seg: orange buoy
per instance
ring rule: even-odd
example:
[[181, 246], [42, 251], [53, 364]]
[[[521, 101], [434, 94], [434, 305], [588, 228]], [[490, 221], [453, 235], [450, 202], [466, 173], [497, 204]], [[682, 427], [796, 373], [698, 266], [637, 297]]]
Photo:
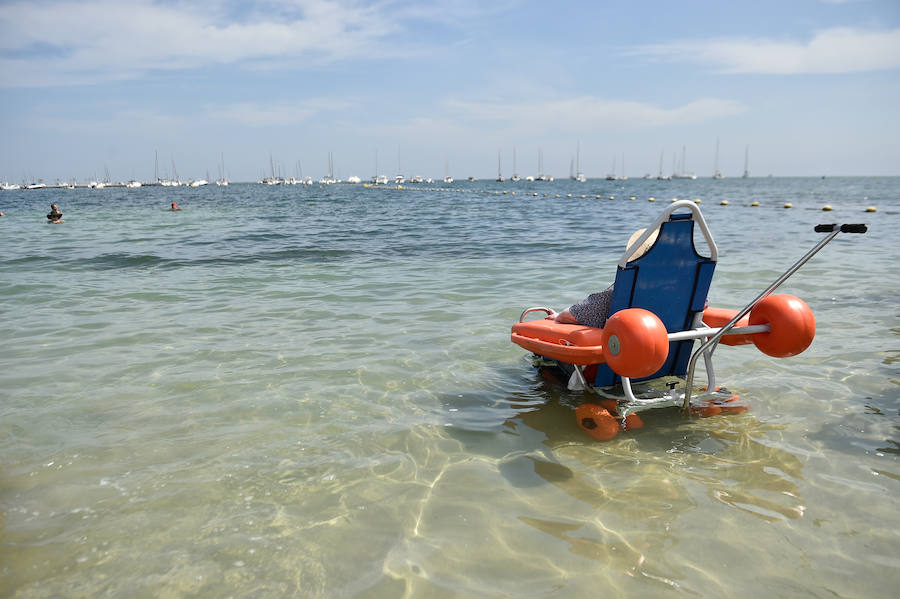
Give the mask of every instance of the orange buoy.
[[809, 306], [802, 300], [792, 295], [779, 294], [765, 297], [756, 304], [750, 312], [749, 323], [755, 325], [768, 323], [772, 329], [766, 333], [757, 333], [753, 335], [753, 342], [760, 351], [774, 357], [787, 357], [801, 354], [811, 343], [815, 334], [815, 319]]
[[612, 439], [619, 432], [619, 424], [615, 417], [606, 409], [598, 404], [587, 403], [579, 406], [576, 410], [576, 417], [579, 426], [595, 439], [603, 441]]
[[[638, 414], [633, 413], [626, 416], [624, 420], [620, 420], [620, 429], [625, 430], [637, 429], [644, 426], [644, 423]], [[612, 415], [618, 419], [617, 407], [618, 409], [618, 401], [611, 399], [604, 399], [597, 402], [600, 406], [608, 411]]]
[[736, 395], [732, 395], [732, 397], [726, 400], [720, 406], [725, 413], [735, 414], [740, 413], [746, 412], [749, 410], [749, 406], [739, 404], [731, 406], [732, 402], [737, 402], [740, 398]]
[[621, 376], [636, 378], [651, 375], [662, 367], [668, 355], [668, 337], [665, 327], [659, 318], [650, 311], [639, 308], [629, 308], [615, 313], [605, 323], [601, 339], [602, 351], [607, 363], [613, 371]]
[[610, 399], [604, 399], [597, 402], [601, 407], [605, 409], [611, 413], [615, 413], [617, 411], [618, 403], [616, 400]]
[[705, 418], [720, 414], [722, 412], [722, 408], [711, 402], [701, 404], [691, 407], [691, 413]]
[[633, 413], [628, 415], [627, 415], [621, 425], [623, 430], [632, 430], [642, 428], [644, 425], [643, 421], [637, 413]]

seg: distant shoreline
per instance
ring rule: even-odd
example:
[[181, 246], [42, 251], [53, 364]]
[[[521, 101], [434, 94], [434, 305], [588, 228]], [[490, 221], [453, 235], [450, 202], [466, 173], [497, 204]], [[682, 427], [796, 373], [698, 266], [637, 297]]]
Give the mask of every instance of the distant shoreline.
[[[385, 187], [394, 187], [397, 183], [391, 180], [387, 183], [376, 183], [372, 180], [350, 181], [315, 181], [301, 182], [230, 181], [225, 184], [191, 181], [144, 182], [140, 181], [113, 182], [66, 183], [60, 182], [44, 183], [39, 180], [37, 183], [28, 183], [12, 184], [4, 182], [0, 183], [0, 191], [30, 191], [48, 189], [104, 189], [108, 188], [123, 189], [134, 189], [146, 187], [198, 188], [203, 187], [226, 187], [230, 185], [258, 185], [267, 186], [296, 185], [308, 187], [315, 185], [363, 185]], [[457, 185], [479, 182], [495, 183], [508, 186], [537, 185], [559, 183], [584, 184], [597, 182], [619, 184], [627, 182], [644, 181], [670, 184], [674, 181], [685, 181], [716, 180], [716, 177], [679, 178], [662, 180], [655, 177], [633, 177], [611, 180], [601, 176], [579, 181], [563, 178], [547, 181], [538, 180], [532, 181], [523, 180], [517, 181], [510, 180], [498, 181], [494, 177], [456, 179], [451, 184], [437, 179], [430, 182], [424, 181], [403, 181], [403, 185], [419, 186], [424, 185]], [[899, 175], [775, 175], [740, 177], [726, 177], [722, 180], [815, 179], [864, 179], [897, 178]]]

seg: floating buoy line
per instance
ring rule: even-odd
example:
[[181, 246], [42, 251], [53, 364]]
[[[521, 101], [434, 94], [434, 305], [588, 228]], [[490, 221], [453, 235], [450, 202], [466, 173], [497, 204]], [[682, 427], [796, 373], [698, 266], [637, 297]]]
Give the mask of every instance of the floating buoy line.
[[[396, 185], [378, 185], [365, 182], [362, 187], [368, 189], [374, 189], [388, 191], [417, 191], [455, 193], [466, 193], [474, 195], [522, 195], [528, 197], [537, 197], [550, 198], [551, 194], [531, 191], [520, 191], [498, 190], [471, 188], [427, 187]], [[563, 197], [570, 199], [587, 199], [591, 198], [599, 200], [605, 197], [600, 194], [593, 195], [583, 194], [576, 195], [571, 193], [563, 195], [556, 193], [552, 197], [559, 199]], [[868, 205], [863, 212], [872, 213], [877, 212], [877, 207]], [[821, 211], [834, 211], [833, 205], [827, 204], [821, 207]], [[752, 207], [759, 207], [763, 204], [755, 200], [745, 206]], [[782, 209], [791, 209], [795, 206], [790, 202], [786, 202], [782, 205]], [[718, 205], [724, 207], [732, 205], [728, 200], [721, 200]], [[649, 196], [646, 201], [653, 203], [657, 201], [657, 197]], [[703, 202], [702, 198], [694, 198], [693, 202], [699, 205]], [[629, 201], [635, 201], [640, 198], [633, 196], [626, 196]], [[616, 195], [610, 195], [606, 198], [611, 201], [616, 201]], [[680, 200], [676, 197], [671, 199], [672, 204]]]

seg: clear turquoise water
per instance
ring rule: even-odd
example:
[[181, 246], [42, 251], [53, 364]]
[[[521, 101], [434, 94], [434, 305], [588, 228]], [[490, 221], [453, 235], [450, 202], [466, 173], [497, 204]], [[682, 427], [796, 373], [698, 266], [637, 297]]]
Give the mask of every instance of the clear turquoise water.
[[[898, 431], [900, 336], [896, 230], [900, 229], [900, 179], [780, 179], [523, 183], [465, 182], [446, 192], [428, 188], [368, 189], [361, 186], [161, 188], [0, 192], [2, 259], [0, 266], [0, 595], [15, 597], [606, 597], [891, 596], [900, 578]], [[780, 289], [804, 298], [816, 313], [819, 334], [810, 349], [798, 357], [776, 361], [747, 346], [717, 350], [719, 380], [752, 404], [750, 413], [693, 420], [664, 409], [645, 416], [646, 427], [600, 444], [578, 429], [572, 409], [586, 398], [539, 378], [524, 351], [509, 343], [509, 327], [528, 305], [564, 307], [612, 281], [618, 254], [633, 229], [647, 224], [672, 198], [699, 199], [721, 252], [709, 303], [737, 309], [815, 244], [818, 222], [867, 222], [869, 234], [840, 236]], [[43, 224], [51, 201], [60, 204], [66, 224]], [[178, 214], [164, 210], [173, 199], [184, 208]]]

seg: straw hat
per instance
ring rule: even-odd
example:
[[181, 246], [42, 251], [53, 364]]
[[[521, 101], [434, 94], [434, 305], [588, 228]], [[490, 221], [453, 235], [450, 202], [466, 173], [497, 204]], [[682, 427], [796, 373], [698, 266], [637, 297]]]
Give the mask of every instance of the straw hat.
[[[659, 229], [655, 229], [651, 234], [629, 259], [631, 261], [638, 259], [646, 253], [655, 242], [658, 236]], [[646, 230], [645, 227], [634, 232], [626, 245], [626, 249], [632, 246]]]

